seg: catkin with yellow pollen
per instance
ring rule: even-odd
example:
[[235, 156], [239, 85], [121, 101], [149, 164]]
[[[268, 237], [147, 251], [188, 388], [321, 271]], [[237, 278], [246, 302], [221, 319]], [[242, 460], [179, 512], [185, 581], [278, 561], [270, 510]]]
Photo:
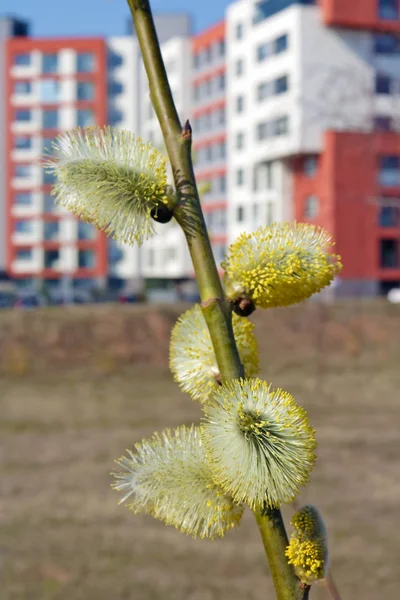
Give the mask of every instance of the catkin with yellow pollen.
[[329, 285], [341, 268], [340, 257], [330, 253], [333, 243], [331, 236], [323, 229], [308, 224], [296, 223], [276, 223], [270, 226], [261, 227], [252, 233], [244, 233], [229, 247], [226, 259], [222, 264], [224, 270], [227, 295], [234, 301], [241, 297], [248, 297], [256, 307], [269, 308], [290, 305], [305, 300]]
[[182, 426], [173, 431], [167, 430], [135, 445], [135, 449], [116, 461], [123, 471], [113, 474], [117, 481], [111, 486], [123, 494], [120, 503], [124, 503], [135, 513], [145, 512], [185, 533], [194, 537], [207, 538], [223, 537], [228, 530], [239, 524], [243, 511], [243, 506], [239, 505], [214, 482], [206, 459], [204, 447], [198, 427], [193, 426], [189, 428]]
[[53, 152], [44, 163], [48, 172], [53, 172], [57, 178], [52, 193], [58, 203], [83, 220], [91, 223], [109, 235], [126, 244], [141, 243], [155, 233], [152, 215], [156, 217], [158, 211], [165, 211], [167, 183], [166, 158], [149, 143], [145, 143], [131, 132], [109, 128], [90, 127], [86, 129], [76, 128], [59, 136], [53, 144]]

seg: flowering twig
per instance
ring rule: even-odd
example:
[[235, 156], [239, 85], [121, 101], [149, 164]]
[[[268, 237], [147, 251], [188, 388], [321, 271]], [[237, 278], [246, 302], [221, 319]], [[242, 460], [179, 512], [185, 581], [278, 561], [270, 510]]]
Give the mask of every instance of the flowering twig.
[[[173, 100], [160, 49], [148, 0], [127, 0], [131, 11], [149, 82], [151, 99], [160, 124], [172, 168], [178, 199], [178, 205], [174, 210], [174, 216], [184, 230], [190, 251], [202, 301], [202, 309], [211, 337], [222, 382], [245, 377], [235, 340], [231, 320], [232, 305], [226, 300], [213, 255], [200, 204], [193, 168], [191, 146], [191, 132], [188, 126], [182, 129]], [[285, 557], [287, 538], [282, 517], [279, 509], [274, 509], [274, 517], [272, 521], [269, 512], [257, 511], [257, 519], [269, 560], [278, 600], [302, 600], [306, 593]]]

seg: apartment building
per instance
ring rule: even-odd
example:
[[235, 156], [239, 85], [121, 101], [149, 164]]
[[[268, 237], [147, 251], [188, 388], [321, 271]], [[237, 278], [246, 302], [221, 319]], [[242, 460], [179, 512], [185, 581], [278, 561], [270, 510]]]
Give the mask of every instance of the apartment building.
[[202, 207], [209, 230], [212, 246], [217, 263], [221, 262], [225, 253], [227, 241], [227, 172], [226, 89], [226, 63], [225, 22], [221, 22], [192, 37], [192, 113], [193, 143], [195, 162], [195, 171], [201, 194]]
[[[202, 191], [202, 204], [217, 262], [221, 262], [227, 245], [241, 233], [275, 221], [302, 221], [325, 227], [337, 239], [336, 251], [343, 256], [344, 268], [332, 291], [339, 295], [376, 295], [400, 284], [400, 12], [398, 0], [360, 0], [353, 4], [345, 0], [237, 0], [228, 7], [225, 20], [193, 36], [187, 15], [157, 15], [156, 26], [173, 94], [182, 123], [191, 117], [196, 175]], [[108, 282], [117, 287], [142, 288], [145, 282], [156, 285], [175, 283], [194, 276], [184, 237], [175, 223], [157, 227], [158, 235], [139, 249], [119, 245], [55, 207], [49, 194], [52, 178], [41, 169], [40, 158], [56, 134], [77, 125], [104, 124], [131, 130], [162, 148], [163, 144], [158, 122], [150, 101], [148, 86], [137, 40], [131, 28], [127, 36], [103, 39], [36, 39], [5, 32], [0, 28], [0, 39], [5, 39], [6, 121], [6, 143], [4, 150], [7, 187], [2, 204], [6, 226], [5, 243], [6, 270], [24, 287], [45, 279], [53, 288], [88, 286]]]
[[240, 0], [229, 6], [226, 19], [227, 45], [228, 216], [229, 239], [233, 240], [243, 230], [251, 231], [260, 223], [294, 219], [324, 226], [336, 239], [336, 251], [343, 256], [344, 268], [335, 284], [335, 293], [345, 295], [375, 295], [400, 284], [400, 95], [400, 20], [398, 0], [365, 0], [354, 3], [337, 0], [270, 0], [266, 1]]

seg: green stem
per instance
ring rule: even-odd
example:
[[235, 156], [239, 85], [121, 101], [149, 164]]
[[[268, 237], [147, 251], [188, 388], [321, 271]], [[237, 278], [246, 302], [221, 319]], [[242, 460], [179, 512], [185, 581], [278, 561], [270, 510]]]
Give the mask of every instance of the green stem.
[[[202, 308], [210, 333], [222, 381], [226, 381], [244, 376], [233, 332], [232, 324], [231, 305], [226, 299], [215, 262], [200, 203], [193, 167], [191, 147], [191, 128], [187, 122], [182, 130], [173, 100], [162, 57], [153, 21], [149, 0], [127, 0], [131, 11], [149, 82], [150, 96], [160, 124], [171, 165], [178, 197], [178, 205], [174, 211], [174, 216], [184, 231], [190, 251], [202, 301]], [[300, 584], [291, 566], [287, 563], [283, 541], [287, 539], [281, 513], [277, 509], [274, 527], [270, 527], [268, 515], [260, 514], [256, 516], [274, 576], [274, 580], [278, 600], [299, 600], [306, 597], [303, 593], [299, 594]], [[268, 532], [268, 545], [266, 541], [266, 532]]]
[[254, 513], [260, 531], [264, 546], [269, 562], [271, 573], [279, 600], [302, 600], [308, 597], [308, 588], [302, 588], [299, 580], [295, 574], [291, 565], [289, 565], [285, 557], [285, 551], [289, 543], [281, 512], [280, 510], [265, 508]]

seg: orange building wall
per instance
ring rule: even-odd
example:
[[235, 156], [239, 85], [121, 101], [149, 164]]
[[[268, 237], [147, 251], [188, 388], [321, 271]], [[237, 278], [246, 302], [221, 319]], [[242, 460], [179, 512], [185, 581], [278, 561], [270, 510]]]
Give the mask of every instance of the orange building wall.
[[395, 21], [383, 20], [378, 17], [378, 0], [318, 0], [322, 10], [324, 23], [329, 26], [333, 26], [359, 28], [379, 31], [400, 32], [400, 20]]

